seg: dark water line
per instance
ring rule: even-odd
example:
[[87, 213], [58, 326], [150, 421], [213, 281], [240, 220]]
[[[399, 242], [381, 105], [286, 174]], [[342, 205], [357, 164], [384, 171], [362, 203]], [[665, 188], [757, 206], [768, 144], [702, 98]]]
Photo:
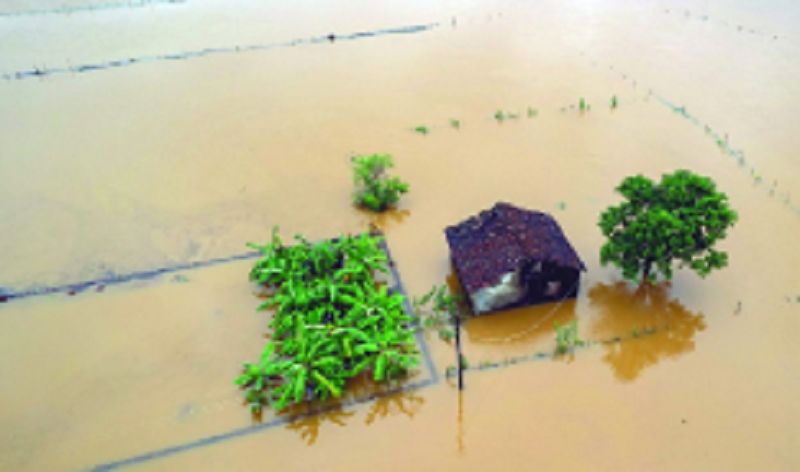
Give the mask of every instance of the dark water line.
[[[471, 364], [463, 369], [465, 372], [479, 372], [507, 368], [518, 364], [541, 361], [556, 360], [564, 355], [551, 351], [541, 351], [530, 354], [510, 357], [497, 361], [484, 361], [480, 362], [476, 365]], [[630, 341], [652, 335], [659, 331], [655, 328], [646, 328], [635, 335], [631, 335], [624, 337], [620, 336], [616, 336], [601, 340], [587, 341], [583, 344], [572, 348], [570, 354], [597, 346], [602, 345], [610, 345]], [[445, 376], [448, 380], [458, 375], [453, 368], [448, 368], [445, 372]]]
[[[397, 290], [404, 295], [404, 308], [407, 313], [414, 314], [413, 308], [410, 301], [411, 297], [406, 291], [401, 278], [396, 264], [393, 258], [387, 242], [384, 235], [381, 241], [381, 245], [387, 256], [389, 263], [389, 267], [396, 284]], [[424, 336], [423, 330], [418, 329], [415, 334], [418, 345], [422, 354], [425, 365], [434, 384], [439, 381], [439, 373], [436, 367]]]
[[663, 13], [668, 15], [672, 13], [682, 17], [687, 20], [697, 20], [703, 22], [708, 22], [718, 26], [722, 26], [730, 30], [734, 30], [740, 33], [747, 33], [754, 35], [770, 38], [777, 41], [780, 37], [776, 34], [769, 33], [763, 30], [750, 27], [734, 22], [728, 21], [724, 19], [718, 19], [706, 13], [692, 12], [691, 10], [683, 8], [666, 8]]
[[[688, 111], [686, 106], [680, 105], [650, 88], [647, 96], [652, 97], [662, 106], [681, 116], [691, 124], [698, 128], [702, 128], [707, 136], [713, 140], [721, 153], [734, 161], [741, 170], [749, 171], [754, 187], [761, 187], [771, 198], [782, 197], [783, 207], [800, 217], [800, 204], [793, 203], [790, 190], [784, 190], [782, 194], [778, 195], [778, 180], [774, 178], [771, 186], [765, 184], [765, 179], [747, 159], [745, 153], [742, 149], [734, 148], [730, 143], [728, 134], [718, 131]], [[623, 81], [631, 81], [631, 85], [636, 89], [638, 82], [632, 77], [625, 73], [615, 72], [615, 75]], [[609, 63], [608, 69], [614, 71], [620, 71]], [[592, 66], [596, 65], [597, 61], [591, 60]]]
[[5, 12], [0, 12], [0, 18], [28, 17], [35, 16], [64, 15], [89, 12], [110, 10], [139, 8], [167, 4], [183, 4], [188, 0], [130, 0], [126, 1], [70, 6], [64, 6], [50, 9], [28, 10]]
[[432, 377], [391, 389], [377, 392], [362, 397], [349, 400], [339, 404], [330, 405], [295, 417], [280, 417], [267, 422], [235, 429], [230, 431], [165, 448], [151, 451], [124, 459], [98, 465], [88, 470], [95, 472], [104, 472], [141, 464], [185, 452], [213, 445], [230, 440], [269, 430], [301, 420], [310, 418], [343, 408], [366, 403], [395, 394], [419, 390], [436, 384], [437, 380]]
[[202, 49], [155, 55], [139, 56], [77, 65], [66, 67], [37, 67], [0, 74], [0, 78], [7, 80], [20, 80], [45, 77], [62, 74], [79, 74], [131, 66], [138, 64], [168, 61], [188, 60], [213, 55], [251, 52], [282, 48], [325, 43], [333, 43], [341, 41], [351, 41], [382, 36], [418, 33], [428, 31], [438, 26], [438, 23], [425, 24], [396, 27], [349, 33], [341, 35], [335, 34], [305, 38], [300, 38], [278, 43], [258, 44], [212, 47]]
[[19, 291], [4, 291], [0, 288], [0, 301], [4, 301], [61, 293], [68, 293], [73, 295], [94, 287], [98, 288], [107, 286], [152, 279], [162, 275], [187, 270], [197, 269], [241, 260], [252, 259], [258, 256], [259, 252], [252, 251], [244, 253], [198, 261], [179, 264], [125, 274], [115, 275], [68, 284], [45, 286], [39, 286]]
[[13, 300], [62, 293], [73, 295], [80, 293], [92, 288], [98, 288], [128, 283], [136, 281], [146, 281], [167, 274], [188, 270], [198, 269], [227, 263], [256, 258], [261, 254], [257, 251], [248, 252], [199, 261], [182, 263], [123, 274], [118, 274], [66, 284], [54, 285], [34, 284], [33, 287], [21, 290], [13, 290], [0, 287], [0, 302], [5, 302]]

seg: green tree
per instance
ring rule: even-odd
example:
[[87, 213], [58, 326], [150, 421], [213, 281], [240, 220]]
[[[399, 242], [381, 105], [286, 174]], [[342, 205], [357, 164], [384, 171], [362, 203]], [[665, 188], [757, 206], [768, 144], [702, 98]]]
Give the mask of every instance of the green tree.
[[727, 265], [728, 254], [714, 249], [714, 244], [725, 237], [727, 229], [737, 221], [738, 214], [728, 206], [728, 199], [725, 194], [716, 190], [716, 185], [710, 178], [697, 175], [687, 170], [679, 170], [671, 174], [664, 174], [658, 184], [641, 175], [626, 177], [616, 189], [627, 201], [608, 208], [600, 215], [599, 226], [607, 241], [601, 248], [600, 255], [603, 266], [610, 263], [622, 269], [624, 278], [635, 281], [640, 278], [642, 282], [655, 281], [659, 272], [669, 281], [672, 276], [673, 261], [679, 262], [679, 267], [688, 266], [702, 277]]

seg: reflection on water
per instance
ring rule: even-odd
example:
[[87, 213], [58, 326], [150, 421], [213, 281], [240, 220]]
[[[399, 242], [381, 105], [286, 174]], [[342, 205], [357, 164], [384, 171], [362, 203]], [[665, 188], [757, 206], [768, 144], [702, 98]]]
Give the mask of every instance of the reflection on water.
[[388, 416], [402, 415], [411, 419], [419, 412], [426, 400], [413, 391], [408, 392], [403, 392], [379, 398], [371, 404], [371, 408], [365, 420], [365, 424], [370, 425], [377, 419], [384, 418]]
[[[392, 416], [401, 415], [411, 419], [418, 414], [426, 400], [413, 391], [403, 391], [392, 394], [381, 396], [369, 403], [370, 409], [364, 422], [367, 425], [371, 425], [377, 420]], [[297, 432], [305, 443], [310, 447], [315, 444], [319, 436], [320, 427], [324, 424], [329, 422], [341, 427], [346, 426], [351, 418], [355, 415], [356, 410], [346, 410], [344, 405], [337, 405], [332, 409], [316, 414], [309, 410], [305, 412], [306, 416], [291, 422], [287, 425], [287, 429]]]
[[399, 225], [410, 215], [410, 211], [406, 209], [398, 210], [400, 209], [392, 209], [371, 215], [369, 224], [378, 230], [385, 231], [393, 225]]
[[457, 419], [456, 442], [457, 448], [459, 452], [463, 454], [464, 450], [464, 432], [463, 409], [463, 391], [459, 389], [458, 394], [458, 404]]
[[[314, 464], [333, 463], [355, 470], [400, 467], [413, 470], [516, 469], [530, 461], [545, 469], [675, 469], [798, 468], [794, 435], [800, 416], [795, 399], [800, 389], [787, 373], [800, 348], [789, 336], [798, 329], [796, 224], [786, 192], [800, 187], [795, 156], [800, 137], [794, 130], [800, 58], [789, 41], [762, 41], [711, 25], [716, 17], [789, 37], [796, 30], [797, 2], [713, 2], [707, 24], [664, 15], [649, 2], [503, 2], [504, 19], [495, 21], [495, 2], [364, 2], [357, 15], [330, 2], [244, 2], [189, 2], [183, 7], [57, 19], [7, 19], [0, 24], [2, 72], [40, 67], [59, 67], [220, 45], [271, 43], [294, 38], [440, 20], [443, 26], [434, 33], [249, 54], [218, 54], [199, 61], [163, 61], [89, 74], [0, 83], [0, 175], [9, 176], [0, 187], [0, 218], [9, 228], [0, 237], [4, 262], [0, 284], [11, 289], [65, 283], [242, 253], [244, 241], [264, 239], [274, 225], [318, 239], [362, 229], [371, 221], [386, 230], [406, 286], [421, 291], [448, 272], [441, 227], [501, 199], [532, 208], [557, 209], [559, 222], [579, 252], [592, 253], [604, 242], [593, 224], [623, 176], [688, 168], [714, 178], [740, 213], [742, 224], [725, 244], [732, 257], [730, 270], [704, 285], [703, 312], [736, 309], [720, 292], [735, 290], [746, 308], [771, 310], [763, 325], [743, 312], [724, 329], [702, 334], [704, 355], [689, 355], [705, 322], [696, 304], [681, 306], [662, 286], [639, 292], [622, 284], [601, 285], [560, 306], [538, 306], [468, 320], [462, 342], [471, 366], [540, 360], [538, 364], [467, 377], [461, 437], [470, 447], [469, 465], [453, 451], [454, 395], [444, 382], [419, 392], [425, 403], [401, 395], [300, 419], [291, 426], [154, 463], [153, 470], [272, 468], [304, 454]], [[1, 304], [0, 470], [73, 470], [237, 429], [247, 409], [225, 404], [198, 413], [185, 402], [231, 390], [232, 369], [262, 349], [263, 315], [254, 312], [243, 263], [190, 273], [190, 284], [154, 283], [105, 291], [104, 296], [54, 297]], [[375, 216], [353, 209], [351, 171], [344, 158], [355, 149], [380, 149], [398, 156], [398, 174], [413, 185], [401, 209]], [[568, 368], [552, 361], [555, 322], [568, 323], [577, 316], [582, 339], [598, 341], [619, 336], [619, 344], [591, 343]], [[616, 404], [651, 392], [649, 382], [633, 382], [645, 369], [690, 393], [657, 398], [633, 411]], [[445, 445], [434, 454], [407, 454], [401, 446], [419, 440], [421, 431]], [[715, 414], [714, 421], [685, 425], [682, 433], [663, 425], [673, 412], [696, 418], [704, 411]], [[454, 362], [453, 347], [428, 334], [432, 356], [442, 368]], [[734, 144], [747, 150], [747, 167], [725, 155]], [[586, 388], [599, 375], [626, 388]], [[521, 114], [500, 124], [491, 116], [499, 109]], [[407, 128], [418, 123], [432, 127], [425, 138]], [[682, 454], [664, 451], [663, 444], [676, 438]], [[342, 444], [342, 432], [350, 443], [367, 445], [357, 454]], [[582, 115], [575, 107], [581, 95], [593, 108]], [[219, 307], [234, 316], [196, 316]], [[39, 0], [55, 6], [90, 0]], [[124, 442], [108, 435], [126, 424]], [[540, 110], [536, 119], [524, 116], [528, 104]], [[607, 109], [612, 93], [621, 101], [616, 111]], [[767, 268], [774, 277], [745, 277]], [[461, 121], [458, 132], [447, 125], [450, 117]], [[642, 435], [641, 424], [662, 424]], [[731, 346], [743, 346], [742, 356], [730, 355]], [[657, 99], [673, 99], [674, 113]], [[592, 257], [588, 274], [602, 270]], [[587, 57], [609, 67], [590, 68]], [[19, 366], [37, 365], [36, 376]]]
[[472, 343], [481, 344], [526, 344], [544, 337], [552, 338], [554, 334], [554, 322], [560, 325], [569, 324], [575, 317], [576, 299], [571, 299], [557, 303], [550, 303], [501, 311], [490, 315], [475, 317], [465, 324], [465, 329]]
[[315, 444], [319, 435], [320, 426], [324, 423], [329, 422], [337, 425], [341, 427], [346, 426], [347, 420], [355, 414], [355, 411], [348, 411], [338, 408], [330, 411], [306, 417], [301, 420], [294, 421], [287, 425], [287, 429], [297, 432], [305, 443], [310, 447]]
[[[542, 337], [552, 337], [554, 322], [565, 324], [571, 322], [575, 317], [576, 299], [569, 299], [556, 303], [550, 303], [504, 310], [481, 316], [470, 317], [467, 323], [464, 323], [463, 328], [467, 335], [470, 342], [476, 344], [524, 344]], [[450, 293], [464, 296], [453, 266], [446, 279]], [[463, 309], [469, 309], [464, 304]]]
[[[665, 358], [673, 358], [695, 350], [694, 336], [696, 332], [704, 330], [706, 326], [702, 314], [690, 312], [677, 300], [668, 298], [668, 285], [645, 285], [635, 288], [622, 281], [611, 285], [600, 283], [591, 288], [588, 294], [591, 306], [599, 310], [599, 316], [591, 327], [592, 338], [607, 339], [615, 337], [634, 337], [624, 342], [609, 343], [605, 345], [606, 353], [604, 359], [611, 367], [616, 377], [625, 382], [635, 380], [645, 368], [653, 366]], [[637, 339], [640, 334], [650, 330], [655, 330], [653, 334]]]

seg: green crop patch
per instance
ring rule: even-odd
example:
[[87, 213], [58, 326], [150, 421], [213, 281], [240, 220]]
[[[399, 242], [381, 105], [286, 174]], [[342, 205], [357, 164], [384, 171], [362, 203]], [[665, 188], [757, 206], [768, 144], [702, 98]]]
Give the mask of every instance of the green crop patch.
[[258, 415], [266, 404], [279, 412], [289, 406], [317, 400], [342, 397], [351, 379], [365, 377], [377, 384], [384, 384], [404, 377], [419, 364], [419, 355], [415, 335], [415, 319], [405, 311], [406, 298], [389, 287], [388, 283], [380, 280], [380, 274], [389, 274], [389, 260], [381, 245], [382, 237], [374, 235], [345, 236], [313, 244], [298, 234], [295, 245], [285, 246], [275, 228], [271, 242], [264, 245], [248, 244], [262, 254], [250, 271], [250, 279], [268, 289], [272, 293], [258, 309], [275, 311], [270, 323], [271, 340], [267, 342], [260, 358], [256, 362], [244, 364], [242, 373], [234, 382], [246, 390], [246, 396], [253, 412]]

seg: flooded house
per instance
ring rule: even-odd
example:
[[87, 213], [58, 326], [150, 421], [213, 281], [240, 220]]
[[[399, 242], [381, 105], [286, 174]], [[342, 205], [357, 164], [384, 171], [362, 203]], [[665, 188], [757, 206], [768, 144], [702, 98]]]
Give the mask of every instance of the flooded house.
[[456, 225], [447, 227], [445, 233], [451, 254], [451, 260], [457, 276], [475, 315], [513, 307], [561, 300], [575, 297], [578, 291], [581, 273], [587, 269], [553, 217], [545, 213], [521, 208], [502, 202]]

